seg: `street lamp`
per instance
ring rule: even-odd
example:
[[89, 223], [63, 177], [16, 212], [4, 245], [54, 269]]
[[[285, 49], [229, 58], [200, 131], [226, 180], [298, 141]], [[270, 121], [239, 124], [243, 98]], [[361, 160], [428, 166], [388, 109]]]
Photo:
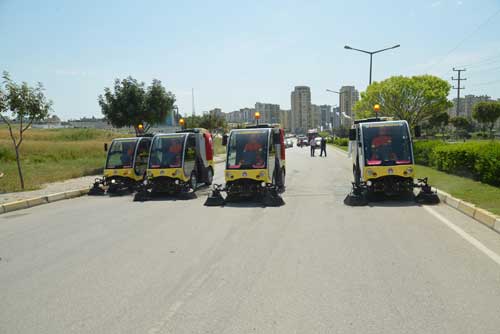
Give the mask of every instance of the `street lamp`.
[[347, 45], [344, 46], [345, 49], [358, 51], [364, 53], [369, 54], [370, 56], [370, 64], [369, 81], [369, 85], [371, 85], [372, 81], [372, 56], [375, 54], [392, 49], [394, 49], [400, 47], [400, 44], [387, 48], [382, 49], [375, 51], [369, 51], [353, 48]]

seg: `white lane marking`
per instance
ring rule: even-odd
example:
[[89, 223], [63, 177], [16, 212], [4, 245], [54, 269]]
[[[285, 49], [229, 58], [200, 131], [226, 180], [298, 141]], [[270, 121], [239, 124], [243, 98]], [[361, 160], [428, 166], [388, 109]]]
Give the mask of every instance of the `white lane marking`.
[[491, 250], [478, 240], [466, 232], [462, 229], [451, 222], [433, 209], [427, 206], [423, 206], [424, 209], [434, 216], [451, 229], [475, 247], [482, 252], [499, 265], [500, 265], [500, 255], [499, 255]]

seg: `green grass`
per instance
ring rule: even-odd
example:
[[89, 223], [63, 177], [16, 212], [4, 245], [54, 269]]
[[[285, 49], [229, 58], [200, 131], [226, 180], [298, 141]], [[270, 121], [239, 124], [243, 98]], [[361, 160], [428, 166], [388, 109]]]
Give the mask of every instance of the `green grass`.
[[428, 177], [431, 185], [452, 195], [453, 196], [474, 204], [495, 214], [500, 215], [500, 188], [492, 186], [467, 178], [444, 173], [429, 167], [417, 165], [416, 170], [416, 174], [418, 178]]
[[[40, 188], [42, 184], [89, 175], [99, 174], [103, 167], [106, 155], [103, 149], [103, 143], [110, 143], [113, 138], [131, 136], [130, 134], [94, 129], [31, 129], [26, 132], [20, 151], [22, 168], [25, 184], [25, 190], [31, 190]], [[5, 174], [0, 180], [0, 193], [17, 191], [21, 190], [19, 180], [15, 154], [7, 127], [1, 126], [0, 131], [0, 172]], [[214, 145], [215, 154], [225, 154], [225, 148], [221, 143], [221, 138], [214, 138]]]
[[219, 155], [220, 154], [225, 155], [226, 151], [226, 147], [222, 145], [222, 138], [216, 137], [214, 137], [213, 140], [215, 155]]
[[[103, 166], [105, 158], [105, 153], [103, 149], [103, 144], [116, 137], [128, 136], [121, 133], [91, 129], [31, 129], [26, 132], [20, 150], [22, 167], [26, 190], [38, 189], [42, 184], [62, 180], [99, 173]], [[17, 191], [21, 191], [18, 175], [14, 149], [7, 129], [3, 126], [0, 130], [0, 172], [5, 174], [0, 180], [0, 193]]]

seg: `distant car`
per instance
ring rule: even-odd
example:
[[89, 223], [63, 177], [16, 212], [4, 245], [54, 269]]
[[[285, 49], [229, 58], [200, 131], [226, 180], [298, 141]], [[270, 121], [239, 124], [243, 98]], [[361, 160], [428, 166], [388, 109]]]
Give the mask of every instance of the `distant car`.
[[286, 139], [285, 142], [285, 147], [288, 148], [293, 147], [293, 141], [290, 139]]
[[316, 137], [315, 140], [315, 144], [318, 148], [321, 144], [321, 142], [322, 138], [320, 137]]
[[309, 146], [309, 142], [307, 138], [308, 137], [298, 137], [297, 142], [297, 146], [303, 147], [304, 146]]

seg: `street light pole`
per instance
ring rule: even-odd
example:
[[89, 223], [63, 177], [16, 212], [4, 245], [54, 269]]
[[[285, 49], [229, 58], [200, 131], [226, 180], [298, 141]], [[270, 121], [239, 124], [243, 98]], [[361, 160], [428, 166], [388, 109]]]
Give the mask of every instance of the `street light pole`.
[[345, 49], [357, 51], [371, 55], [370, 56], [370, 61], [369, 80], [369, 85], [371, 85], [372, 81], [372, 59], [373, 55], [381, 52], [393, 49], [400, 47], [400, 44], [387, 48], [382, 49], [375, 51], [369, 51], [353, 48], [347, 45], [344, 46]]

